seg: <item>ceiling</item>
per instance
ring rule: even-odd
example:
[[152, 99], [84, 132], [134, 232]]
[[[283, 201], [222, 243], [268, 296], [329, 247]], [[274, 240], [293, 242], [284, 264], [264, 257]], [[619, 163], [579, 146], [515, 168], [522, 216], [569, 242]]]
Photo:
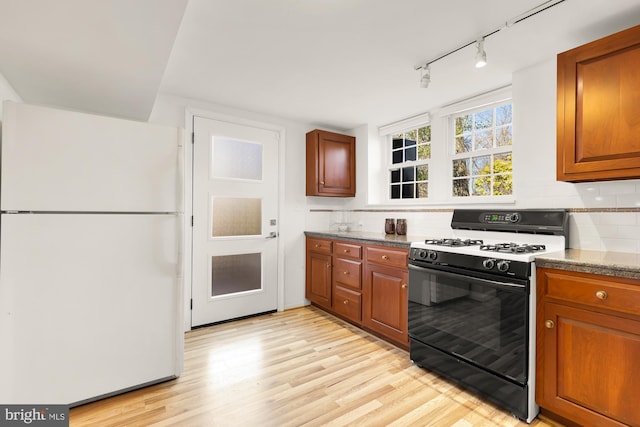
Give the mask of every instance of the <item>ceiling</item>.
[[[513, 72], [554, 58], [557, 53], [640, 23], [640, 3], [636, 0], [567, 0], [514, 25], [504, 27], [507, 22], [545, 2], [541, 0], [439, 0], [0, 0], [0, 72], [24, 101], [147, 121], [159, 92], [340, 130], [350, 129], [366, 123], [377, 126], [419, 114], [469, 96], [509, 84]], [[431, 64], [431, 85], [426, 89], [419, 87], [420, 73], [414, 68], [502, 27], [500, 31], [485, 39], [488, 65], [480, 70], [473, 67], [475, 48], [473, 44]]]

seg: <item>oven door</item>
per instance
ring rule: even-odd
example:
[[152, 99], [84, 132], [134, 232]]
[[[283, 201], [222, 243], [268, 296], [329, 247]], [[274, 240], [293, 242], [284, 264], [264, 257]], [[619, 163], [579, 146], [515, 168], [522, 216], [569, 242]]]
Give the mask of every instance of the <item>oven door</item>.
[[409, 267], [409, 290], [408, 331], [410, 339], [416, 341], [519, 384], [526, 384], [528, 371], [528, 332], [529, 288], [528, 281], [495, 276], [476, 272], [470, 272], [448, 266], [411, 261]]

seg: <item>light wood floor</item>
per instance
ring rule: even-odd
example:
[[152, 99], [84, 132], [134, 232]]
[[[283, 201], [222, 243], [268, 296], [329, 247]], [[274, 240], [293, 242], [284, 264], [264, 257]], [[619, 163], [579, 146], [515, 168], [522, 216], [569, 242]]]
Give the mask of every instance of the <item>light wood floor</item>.
[[[70, 426], [261, 426], [343, 426], [348, 425], [371, 426], [528, 426], [519, 420], [429, 372], [412, 365], [407, 353], [313, 307], [306, 307], [195, 330], [186, 334], [184, 374], [178, 379], [75, 408], [70, 411]], [[530, 425], [536, 427], [560, 426], [550, 421], [537, 419]]]

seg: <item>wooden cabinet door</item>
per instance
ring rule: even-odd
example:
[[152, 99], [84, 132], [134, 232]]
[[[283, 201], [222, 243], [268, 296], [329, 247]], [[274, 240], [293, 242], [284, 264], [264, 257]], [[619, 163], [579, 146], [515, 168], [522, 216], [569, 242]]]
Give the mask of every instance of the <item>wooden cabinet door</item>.
[[306, 166], [307, 170], [306, 180], [306, 196], [354, 197], [356, 190], [355, 159], [355, 137], [319, 130], [315, 130], [307, 134], [306, 144], [307, 156]]
[[640, 119], [640, 97], [638, 90], [640, 83], [640, 25], [557, 55], [557, 179], [568, 181], [585, 181], [640, 178]]
[[640, 357], [640, 321], [633, 320], [554, 303], [544, 303], [541, 311], [543, 318], [538, 320], [538, 363], [536, 399], [539, 405], [559, 415], [583, 425], [614, 426], [640, 426], [640, 412], [637, 407], [637, 398], [640, 394], [640, 370], [636, 368]]
[[365, 277], [363, 283], [363, 325], [375, 332], [384, 336], [405, 348], [408, 347], [407, 317], [408, 301], [408, 270], [367, 263], [365, 269]]
[[332, 268], [332, 257], [329, 255], [307, 251], [306, 274], [306, 297], [312, 302], [318, 305], [329, 308], [331, 307], [331, 290]]

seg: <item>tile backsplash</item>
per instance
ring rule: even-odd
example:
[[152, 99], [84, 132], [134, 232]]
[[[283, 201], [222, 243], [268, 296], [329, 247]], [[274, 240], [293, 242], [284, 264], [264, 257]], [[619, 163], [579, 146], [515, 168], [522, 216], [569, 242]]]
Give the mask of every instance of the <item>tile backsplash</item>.
[[[570, 230], [569, 247], [578, 249], [614, 251], [640, 253], [640, 208], [570, 208]], [[409, 237], [413, 236], [421, 238], [446, 236], [451, 230], [450, 226], [452, 209], [428, 209], [386, 210], [364, 209], [350, 211], [317, 209], [310, 211], [307, 217], [306, 229], [319, 231], [324, 230], [338, 230], [339, 225], [347, 225], [351, 231], [384, 232], [385, 218], [406, 218]]]

